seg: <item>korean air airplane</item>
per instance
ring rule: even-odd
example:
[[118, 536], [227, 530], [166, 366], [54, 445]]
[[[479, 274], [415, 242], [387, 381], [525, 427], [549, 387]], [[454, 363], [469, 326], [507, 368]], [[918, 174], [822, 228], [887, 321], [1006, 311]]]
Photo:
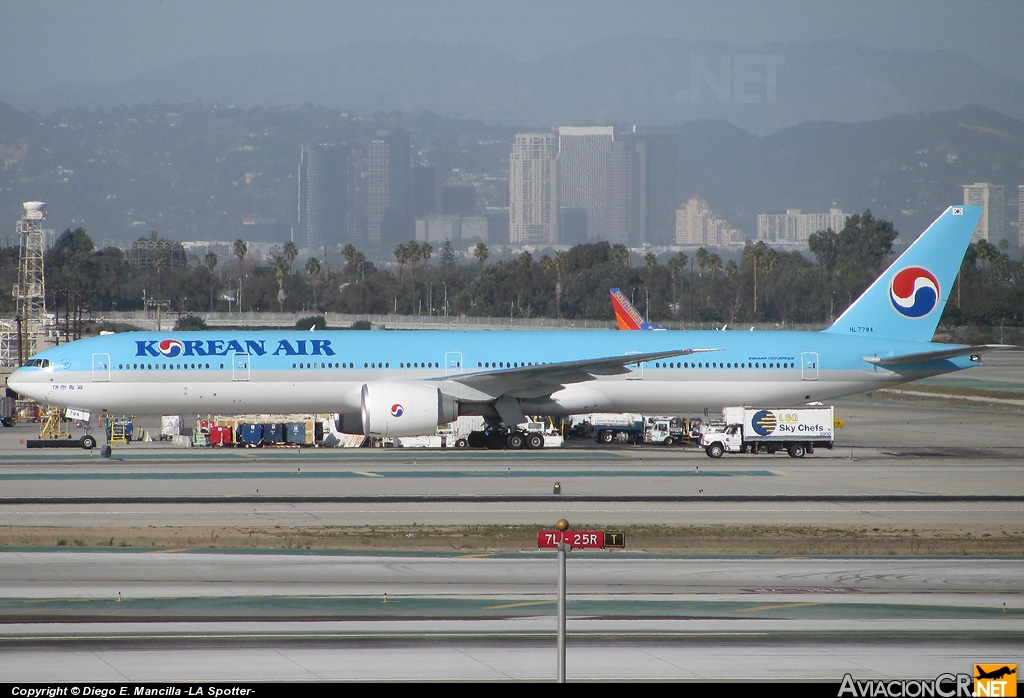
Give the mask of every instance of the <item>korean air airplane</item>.
[[321, 412], [339, 413], [339, 429], [349, 433], [394, 436], [426, 435], [458, 415], [482, 415], [494, 426], [514, 430], [529, 415], [560, 416], [593, 412], [685, 414], [732, 405], [796, 405], [848, 395], [969, 368], [980, 363], [978, 351], [994, 347], [938, 344], [932, 338], [982, 207], [957, 205], [946, 210], [828, 329], [818, 332], [770, 331], [690, 331], [624, 332], [605, 330], [343, 331], [268, 331], [138, 332], [88, 338], [43, 351], [9, 377], [11, 389], [49, 405], [120, 414], [209, 414]]

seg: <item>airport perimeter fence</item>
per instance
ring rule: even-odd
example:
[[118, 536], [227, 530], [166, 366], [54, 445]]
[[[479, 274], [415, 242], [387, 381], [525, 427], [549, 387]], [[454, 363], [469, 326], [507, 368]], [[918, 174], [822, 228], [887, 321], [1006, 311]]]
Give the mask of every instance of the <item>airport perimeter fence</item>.
[[[615, 320], [595, 320], [536, 318], [514, 318], [459, 316], [342, 314], [334, 313], [214, 312], [216, 313], [191, 313], [203, 319], [210, 328], [225, 327], [254, 328], [294, 328], [298, 320], [315, 315], [323, 316], [329, 329], [342, 329], [351, 327], [357, 323], [367, 323], [375, 329], [616, 329]], [[164, 314], [160, 319], [161, 327], [157, 327], [158, 318], [154, 312], [138, 311], [108, 312], [96, 316], [93, 320], [127, 324], [150, 330], [171, 330], [179, 314]], [[735, 329], [742, 330], [817, 330], [825, 328], [823, 324], [756, 323], [731, 326], [720, 323], [677, 323], [665, 322], [665, 329], [705, 330]]]

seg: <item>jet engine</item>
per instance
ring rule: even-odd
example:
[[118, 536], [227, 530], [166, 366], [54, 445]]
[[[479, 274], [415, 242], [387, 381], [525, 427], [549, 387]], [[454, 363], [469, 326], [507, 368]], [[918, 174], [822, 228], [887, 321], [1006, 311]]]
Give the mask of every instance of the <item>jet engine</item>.
[[427, 383], [417, 382], [375, 382], [362, 385], [361, 392], [361, 411], [362, 433], [375, 436], [415, 436], [435, 433], [439, 425], [456, 419], [458, 412], [456, 399], [443, 395], [440, 389]]

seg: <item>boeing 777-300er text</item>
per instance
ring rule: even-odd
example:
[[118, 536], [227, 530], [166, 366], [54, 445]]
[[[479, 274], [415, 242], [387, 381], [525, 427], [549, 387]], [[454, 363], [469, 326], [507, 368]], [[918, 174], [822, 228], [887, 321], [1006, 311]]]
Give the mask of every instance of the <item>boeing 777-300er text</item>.
[[483, 415], [493, 426], [513, 428], [529, 415], [559, 416], [595, 412], [686, 414], [733, 405], [796, 405], [848, 395], [969, 368], [979, 363], [978, 351], [992, 346], [945, 345], [931, 341], [982, 208], [958, 205], [947, 209], [830, 327], [822, 331], [686, 331], [624, 332], [601, 330], [344, 331], [263, 331], [135, 332], [87, 338], [42, 351], [9, 377], [11, 389], [47, 405], [121, 414], [339, 413], [338, 428], [347, 433], [393, 436], [424, 435], [460, 415]]

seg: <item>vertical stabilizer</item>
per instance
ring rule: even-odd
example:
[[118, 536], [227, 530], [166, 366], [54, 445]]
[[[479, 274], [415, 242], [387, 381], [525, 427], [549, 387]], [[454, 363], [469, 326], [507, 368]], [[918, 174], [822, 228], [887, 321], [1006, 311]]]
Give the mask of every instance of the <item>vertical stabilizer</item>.
[[653, 324], [648, 322], [618, 288], [611, 288], [610, 292], [613, 308], [619, 330], [657, 330], [664, 329], [661, 325]]
[[926, 341], [931, 341], [943, 311], [975, 228], [982, 212], [982, 206], [950, 206], [825, 332], [845, 334], [867, 334], [884, 337]]

